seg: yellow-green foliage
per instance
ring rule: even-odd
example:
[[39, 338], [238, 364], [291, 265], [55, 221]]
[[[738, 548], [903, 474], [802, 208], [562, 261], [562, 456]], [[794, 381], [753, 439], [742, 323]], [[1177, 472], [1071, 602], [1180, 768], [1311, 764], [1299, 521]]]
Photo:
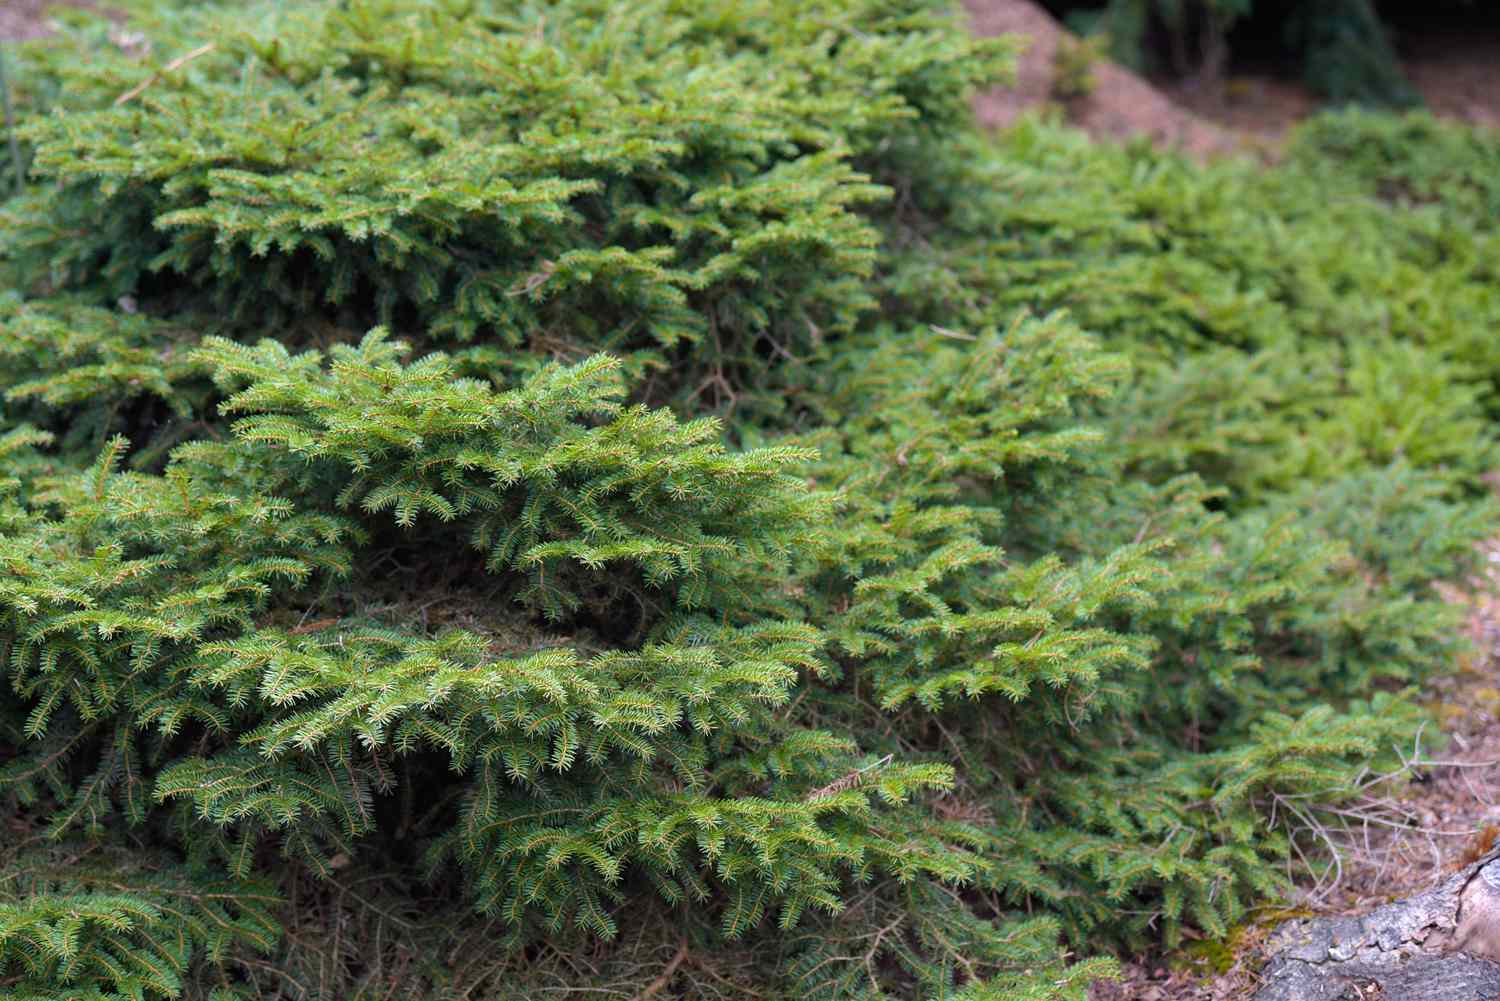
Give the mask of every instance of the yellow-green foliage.
[[569, 988], [682, 997], [1080, 999], [1114, 948], [1223, 935], [1283, 887], [1296, 830], [1275, 794], [1327, 795], [1411, 736], [1422, 719], [1402, 690], [1450, 666], [1458, 631], [1430, 582], [1464, 573], [1493, 518], [1478, 477], [1495, 464], [1494, 138], [1417, 120], [1341, 117], [1310, 126], [1283, 167], [1199, 166], [1142, 147], [1102, 148], [1044, 121], [984, 137], [967, 117], [970, 92], [1004, 71], [1006, 44], [976, 43], [937, 0], [187, 2], [136, 0], [128, 30], [80, 13], [58, 38], [26, 48], [17, 86], [32, 183], [0, 211], [0, 648], [0, 826], [0, 986], [21, 998], [545, 998]]
[[1087, 38], [1077, 38], [1066, 34], [1059, 37], [1058, 44], [1053, 61], [1050, 93], [1053, 98], [1065, 102], [1087, 97], [1093, 93], [1097, 85], [1094, 67], [1105, 55], [1109, 46], [1108, 37], [1100, 35]]

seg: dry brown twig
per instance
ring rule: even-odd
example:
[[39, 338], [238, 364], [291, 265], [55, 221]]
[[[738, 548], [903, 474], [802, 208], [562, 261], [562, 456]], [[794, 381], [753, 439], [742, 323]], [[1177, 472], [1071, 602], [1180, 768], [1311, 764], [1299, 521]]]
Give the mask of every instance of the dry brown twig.
[[138, 96], [169, 73], [174, 72], [191, 62], [217, 49], [217, 43], [209, 42], [169, 62], [160, 70], [153, 73], [140, 83], [115, 99], [114, 106], [120, 106]]
[[688, 956], [688, 947], [687, 942], [683, 941], [662, 972], [635, 997], [634, 1001], [646, 1001], [661, 991], [670, 981], [678, 969]]
[[[1415, 869], [1440, 868], [1454, 840], [1481, 836], [1484, 825], [1440, 823], [1438, 815], [1418, 801], [1407, 800], [1391, 786], [1399, 779], [1446, 769], [1461, 779], [1474, 804], [1484, 808], [1494, 807], [1495, 790], [1476, 788], [1469, 770], [1494, 763], [1430, 758], [1424, 755], [1419, 731], [1410, 756], [1396, 749], [1400, 766], [1388, 772], [1362, 772], [1350, 787], [1294, 793], [1273, 793], [1267, 805], [1273, 823], [1282, 816], [1288, 828], [1293, 853], [1308, 873], [1315, 873], [1313, 885], [1305, 893], [1306, 902], [1316, 905], [1326, 903], [1343, 887], [1349, 871], [1360, 872], [1360, 882], [1384, 885], [1392, 865]], [[1328, 861], [1319, 868], [1304, 852], [1299, 841], [1309, 838], [1327, 848]]]

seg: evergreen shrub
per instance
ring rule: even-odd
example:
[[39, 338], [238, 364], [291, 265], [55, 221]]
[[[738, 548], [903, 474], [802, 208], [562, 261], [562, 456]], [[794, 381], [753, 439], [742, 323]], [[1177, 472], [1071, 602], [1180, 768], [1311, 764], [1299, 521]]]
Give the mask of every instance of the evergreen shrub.
[[17, 85], [31, 184], [0, 206], [0, 824], [0, 993], [13, 998], [540, 998], [575, 989], [632, 997], [1080, 999], [1114, 952], [1224, 934], [1286, 888], [1312, 843], [1307, 812], [1337, 802], [1359, 770], [1391, 763], [1424, 724], [1420, 686], [1454, 664], [1458, 617], [1431, 584], [1463, 576], [1495, 519], [1479, 477], [1495, 465], [1494, 138], [1419, 119], [1343, 116], [1310, 124], [1282, 166], [1197, 165], [1143, 146], [1103, 147], [1040, 119], [993, 138], [975, 131], [966, 101], [1005, 71], [1010, 43], [976, 42], [938, 1], [378, 0], [218, 3], [136, 0], [126, 28], [82, 12], [24, 52]]

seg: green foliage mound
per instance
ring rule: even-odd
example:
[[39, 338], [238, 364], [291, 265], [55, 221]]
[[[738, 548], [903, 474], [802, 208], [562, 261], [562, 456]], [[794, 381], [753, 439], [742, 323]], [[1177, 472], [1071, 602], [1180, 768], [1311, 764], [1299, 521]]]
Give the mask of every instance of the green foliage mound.
[[1424, 722], [1413, 693], [1453, 662], [1457, 617], [1431, 583], [1461, 576], [1495, 520], [1479, 478], [1496, 464], [1495, 138], [1415, 119], [1346, 116], [1313, 123], [1281, 167], [1197, 166], [1144, 147], [1102, 148], [1044, 121], [981, 136], [965, 110], [972, 89], [1004, 73], [1007, 45], [973, 41], [943, 6], [881, 0], [195, 3], [141, 0], [127, 28], [75, 13], [65, 33], [26, 49], [17, 88], [32, 183], [0, 206], [0, 637], [6, 673], [0, 717], [0, 991], [15, 998], [541, 998], [575, 990], [629, 997], [1080, 999], [1113, 951], [1220, 934], [1280, 892], [1314, 845], [1306, 824], [1364, 768], [1384, 766]]

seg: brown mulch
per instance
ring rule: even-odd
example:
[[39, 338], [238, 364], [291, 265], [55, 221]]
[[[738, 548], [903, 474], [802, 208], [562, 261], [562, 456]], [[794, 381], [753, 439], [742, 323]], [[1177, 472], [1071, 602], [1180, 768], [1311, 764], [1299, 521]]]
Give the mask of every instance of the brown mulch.
[[65, 4], [58, 0], [0, 0], [0, 40], [22, 40], [44, 36], [50, 33], [47, 23], [48, 10], [60, 6], [93, 7], [91, 0], [65, 0]]
[[1175, 86], [1168, 92], [1182, 106], [1232, 132], [1247, 137], [1259, 149], [1272, 149], [1293, 126], [1319, 109], [1320, 101], [1299, 81], [1271, 75], [1233, 75], [1216, 88]]
[[1472, 25], [1464, 32], [1450, 28], [1425, 32], [1408, 40], [1405, 65], [1407, 74], [1432, 110], [1440, 115], [1491, 127], [1500, 127], [1500, 28]]
[[[1059, 48], [1077, 40], [1034, 0], [963, 0], [975, 32], [982, 35], [1019, 34], [1031, 40], [1019, 63], [1016, 84], [980, 95], [974, 103], [980, 120], [991, 126], [1005, 126], [1029, 109], [1051, 105], [1062, 111], [1070, 122], [1099, 138], [1118, 141], [1142, 135], [1200, 158], [1240, 152], [1270, 155], [1290, 128], [1320, 108], [1322, 102], [1298, 81], [1269, 73], [1232, 74], [1218, 85], [1155, 84], [1105, 59], [1093, 64], [1094, 87], [1088, 96], [1061, 101], [1053, 94]], [[1459, 29], [1438, 24], [1400, 33], [1401, 49], [1407, 74], [1434, 114], [1478, 124], [1500, 128], [1500, 26], [1485, 27], [1477, 16]]]
[[[1228, 153], [1248, 148], [1247, 136], [1226, 129], [1190, 111], [1139, 76], [1105, 59], [1093, 63], [1094, 86], [1088, 95], [1068, 100], [1064, 109], [1070, 121], [1094, 135], [1116, 141], [1144, 135], [1164, 145], [1180, 147], [1199, 156]], [[998, 127], [1011, 123], [1028, 109], [1054, 102], [1053, 87], [1058, 47], [1076, 39], [1049, 14], [1030, 0], [963, 0], [975, 32], [983, 36], [1018, 34], [1031, 39], [1018, 64], [1015, 84], [981, 94], [975, 101], [976, 114], [984, 124]]]

